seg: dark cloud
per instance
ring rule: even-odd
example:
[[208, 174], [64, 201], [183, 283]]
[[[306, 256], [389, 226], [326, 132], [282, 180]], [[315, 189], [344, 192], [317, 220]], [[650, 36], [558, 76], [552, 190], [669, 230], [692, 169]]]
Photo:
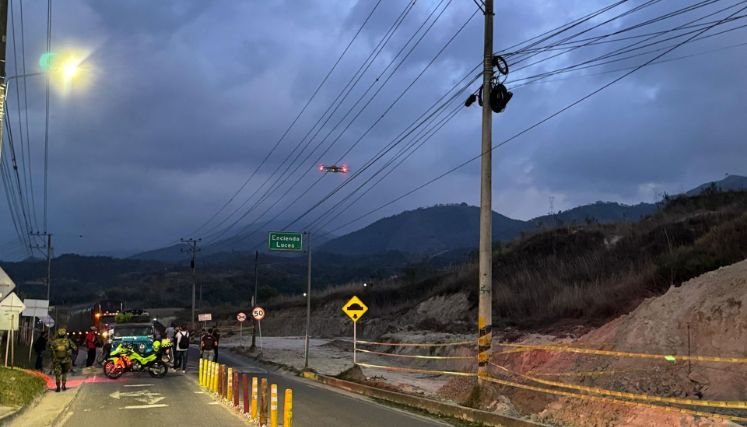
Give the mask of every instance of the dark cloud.
[[[49, 230], [59, 235], [58, 251], [90, 252], [145, 249], [170, 243], [194, 230], [219, 208], [256, 168], [301, 109], [373, 7], [375, 2], [258, 2], [128, 2], [76, 0], [54, 11], [55, 47], [81, 46], [89, 51], [90, 83], [51, 98]], [[558, 210], [598, 200], [651, 201], [661, 192], [678, 192], [727, 173], [740, 173], [747, 154], [743, 73], [747, 60], [742, 47], [660, 64], [644, 69], [494, 152], [494, 209], [512, 217], [527, 218], [546, 213], [551, 195]], [[409, 1], [383, 1], [325, 85], [269, 160], [226, 212], [231, 212], [252, 194], [250, 206], [265, 192], [262, 182], [279, 183], [281, 174], [293, 174], [240, 224], [262, 223], [275, 217], [288, 222], [340, 184], [345, 177], [331, 174], [312, 186], [318, 177], [315, 160], [328, 163], [341, 159], [355, 172], [478, 63], [482, 54], [482, 14], [477, 16], [385, 116], [381, 116], [476, 9], [472, 1], [453, 1], [422, 42], [359, 117], [360, 97], [371, 83], [377, 91], [387, 76], [375, 81], [440, 1], [418, 1], [385, 49], [344, 101], [339, 94]], [[327, 227], [332, 229], [479, 153], [481, 112], [475, 107], [463, 110], [395, 172]], [[498, 143], [623, 73], [615, 70], [639, 64], [656, 53], [550, 78], [544, 83], [517, 88], [508, 110], [494, 119], [494, 141]], [[502, 52], [510, 46], [605, 5], [599, 1], [512, 1], [498, 3], [495, 18], [495, 50]], [[431, 186], [376, 213], [367, 220], [413, 207], [450, 202], [479, 203], [479, 163], [473, 163]], [[29, 114], [37, 206], [41, 206], [41, 161], [43, 133], [43, 87], [40, 80], [29, 82]], [[609, 44], [572, 51], [525, 71], [512, 64], [511, 80], [587, 60], [622, 45]], [[27, 64], [31, 69], [44, 48], [44, 6], [30, 4], [25, 11]], [[744, 40], [744, 29], [689, 44], [668, 57], [709, 52]], [[663, 3], [586, 34], [604, 34], [682, 6]], [[342, 206], [359, 182], [355, 181], [295, 226], [299, 229], [325, 210]], [[726, 6], [715, 5], [646, 30], [669, 27]], [[323, 128], [313, 127], [330, 105], [339, 108]], [[632, 8], [622, 4], [594, 23]], [[9, 111], [17, 116], [15, 94], [10, 90]], [[12, 242], [14, 230], [7, 226], [0, 240]], [[375, 167], [361, 177], [371, 180]], [[283, 160], [296, 157], [294, 166]]]

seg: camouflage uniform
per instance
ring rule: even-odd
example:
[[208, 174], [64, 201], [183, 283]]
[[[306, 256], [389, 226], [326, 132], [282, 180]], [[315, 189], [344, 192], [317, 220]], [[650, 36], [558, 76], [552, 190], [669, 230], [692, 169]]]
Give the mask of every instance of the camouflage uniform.
[[77, 346], [71, 339], [67, 337], [65, 329], [62, 328], [58, 330], [57, 337], [49, 342], [49, 349], [52, 356], [52, 363], [56, 381], [57, 388], [56, 391], [60, 392], [60, 386], [62, 383], [62, 390], [66, 389], [66, 373], [71, 370], [72, 364], [72, 355], [73, 351]]

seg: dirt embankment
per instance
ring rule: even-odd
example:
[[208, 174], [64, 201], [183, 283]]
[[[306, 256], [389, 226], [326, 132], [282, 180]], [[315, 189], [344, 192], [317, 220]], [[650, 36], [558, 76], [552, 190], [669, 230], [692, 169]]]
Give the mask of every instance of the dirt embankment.
[[[741, 363], [688, 361], [683, 356], [692, 355], [728, 358], [747, 358], [747, 260], [705, 274], [668, 290], [664, 295], [645, 300], [638, 308], [571, 342], [567, 339], [528, 335], [518, 341], [525, 344], [561, 343], [577, 347], [623, 352], [661, 354], [660, 358], [650, 359], [620, 356], [609, 356], [541, 350], [510, 354], [495, 354], [492, 362], [512, 370], [507, 379], [539, 387], [562, 388], [533, 382], [531, 378], [559, 383], [653, 396], [705, 400], [747, 401], [747, 365]], [[557, 398], [551, 395], [518, 389], [500, 388], [500, 393], [508, 397], [524, 415], [533, 414], [552, 424], [582, 426], [616, 425], [637, 426], [700, 426], [733, 425], [726, 421], [695, 417], [678, 413], [611, 403], [586, 401], [573, 398]], [[722, 412], [726, 414], [747, 416], [747, 411]], [[689, 407], [696, 410], [716, 411], [707, 407]], [[508, 375], [496, 369], [493, 373], [504, 378]], [[452, 392], [457, 384], [450, 384]]]
[[[470, 306], [465, 293], [458, 293], [446, 296], [435, 296], [413, 306], [396, 309], [398, 301], [392, 301], [393, 309], [383, 313], [370, 313], [358, 322], [358, 336], [362, 338], [375, 339], [387, 333], [405, 331], [432, 330], [446, 329], [443, 325], [449, 324], [449, 330], [461, 327], [466, 331], [472, 329]], [[326, 338], [352, 336], [353, 330], [352, 322], [342, 311], [343, 302], [336, 301], [312, 306], [310, 336]], [[268, 336], [297, 336], [305, 334], [306, 306], [284, 308], [280, 310], [272, 310], [262, 322], [262, 333]], [[362, 295], [364, 303], [366, 298]]]

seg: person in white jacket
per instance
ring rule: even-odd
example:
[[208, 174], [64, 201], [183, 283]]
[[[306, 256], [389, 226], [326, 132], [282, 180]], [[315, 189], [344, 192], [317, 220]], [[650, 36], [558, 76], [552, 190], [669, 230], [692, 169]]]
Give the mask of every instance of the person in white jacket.
[[189, 332], [186, 327], [178, 327], [175, 337], [176, 341], [175, 345], [176, 355], [174, 366], [175, 370], [181, 367], [183, 373], [186, 373], [187, 364], [188, 358], [189, 342], [190, 336]]

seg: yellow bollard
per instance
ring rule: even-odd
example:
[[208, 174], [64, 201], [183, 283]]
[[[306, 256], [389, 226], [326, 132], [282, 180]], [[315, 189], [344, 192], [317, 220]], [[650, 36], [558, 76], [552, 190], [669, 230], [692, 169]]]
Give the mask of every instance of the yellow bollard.
[[234, 401], [233, 400], [233, 386], [232, 382], [233, 376], [233, 369], [229, 367], [227, 371], [227, 400], [230, 402]]
[[283, 427], [292, 427], [292, 389], [286, 389], [285, 391], [284, 408]]
[[214, 375], [212, 389], [213, 393], [217, 393], [218, 391], [218, 387], [219, 375], [220, 371], [219, 370], [220, 366], [218, 363], [214, 363]]
[[212, 361], [208, 361], [208, 368], [207, 373], [208, 371], [208, 376], [206, 384], [208, 391], [212, 391], [212, 386], [214, 374], [214, 365]]
[[257, 377], [252, 377], [252, 384], [251, 407], [251, 415], [252, 419], [256, 419], [257, 415], [258, 385], [258, 381]]
[[210, 385], [211, 373], [212, 375], [211, 369], [211, 365], [209, 360], [205, 360], [205, 372], [203, 380], [203, 386], [207, 389], [209, 390]]
[[278, 411], [277, 385], [272, 383], [271, 388], [270, 411], [270, 427], [278, 427], [278, 418], [277, 409]]
[[203, 379], [204, 380], [203, 376], [204, 374], [204, 359], [200, 358], [199, 360], [198, 369], [198, 382], [200, 386], [204, 385]]

